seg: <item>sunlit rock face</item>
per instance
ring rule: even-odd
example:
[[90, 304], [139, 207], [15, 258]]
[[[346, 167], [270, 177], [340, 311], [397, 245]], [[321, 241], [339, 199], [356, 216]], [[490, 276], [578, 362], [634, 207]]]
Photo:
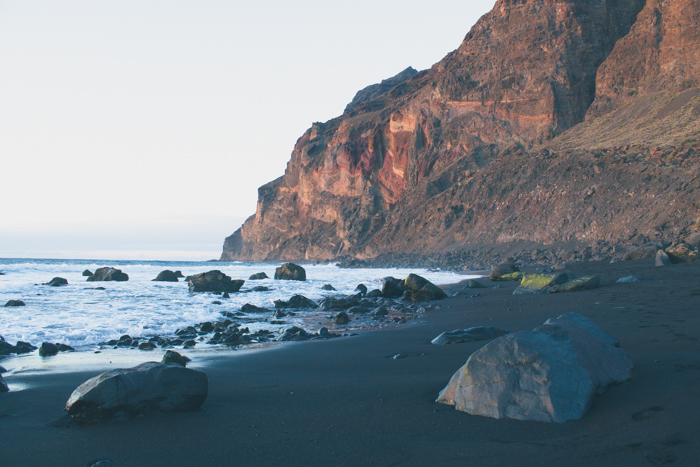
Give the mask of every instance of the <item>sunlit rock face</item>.
[[[644, 2], [638, 0], [616, 1], [593, 0], [525, 1], [502, 0], [472, 28], [459, 48], [431, 68], [416, 74], [369, 100], [350, 107], [344, 115], [325, 123], [315, 123], [297, 142], [284, 175], [260, 188], [256, 214], [226, 240], [221, 260], [328, 259], [344, 255], [370, 257], [386, 250], [387, 240], [397, 228], [405, 233], [404, 223], [412, 221], [394, 215], [399, 204], [410, 202], [403, 210], [433, 209], [425, 200], [469, 178], [486, 166], [505, 148], [542, 142], [582, 121], [595, 97], [596, 71], [618, 40], [628, 32]], [[413, 243], [411, 233], [399, 239], [403, 252], [425, 248], [425, 242]], [[438, 240], [428, 246], [437, 248]]]

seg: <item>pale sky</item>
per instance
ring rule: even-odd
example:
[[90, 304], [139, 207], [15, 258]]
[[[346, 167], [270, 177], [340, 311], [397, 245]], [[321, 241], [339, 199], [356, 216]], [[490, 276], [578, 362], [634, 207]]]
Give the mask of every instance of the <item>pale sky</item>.
[[114, 259], [210, 259], [219, 257], [224, 239], [255, 211], [258, 187], [282, 175], [296, 141], [312, 123], [337, 117], [359, 89], [392, 76], [410, 65], [419, 70], [428, 68], [457, 47], [478, 18], [492, 8], [494, 1], [416, 0], [305, 0], [207, 1], [159, 0], [0, 0], [0, 258], [16, 257]]

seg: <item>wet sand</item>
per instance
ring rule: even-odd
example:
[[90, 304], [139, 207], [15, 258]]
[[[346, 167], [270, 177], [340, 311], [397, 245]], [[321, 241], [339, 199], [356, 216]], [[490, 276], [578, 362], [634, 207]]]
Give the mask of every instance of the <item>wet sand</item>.
[[[402, 328], [370, 332], [347, 338], [286, 344], [259, 351], [212, 354], [194, 353], [191, 367], [205, 370], [209, 378], [209, 396], [199, 412], [160, 414], [80, 428], [64, 421], [63, 408], [71, 392], [82, 382], [100, 372], [100, 363], [85, 364], [84, 371], [72, 371], [69, 361], [62, 371], [19, 372], [5, 377], [13, 392], [0, 395], [0, 466], [89, 466], [100, 460], [111, 460], [111, 466], [300, 465], [407, 465], [471, 465], [476, 466], [571, 465], [697, 465], [700, 448], [700, 340], [700, 262], [655, 269], [652, 258], [615, 264], [581, 262], [567, 270], [577, 275], [596, 273], [602, 276], [601, 289], [567, 294], [513, 296], [514, 283], [500, 283], [500, 289], [486, 279], [482, 280], [490, 288], [474, 290], [480, 298], [455, 297], [445, 300], [421, 321]], [[635, 363], [632, 379], [597, 396], [589, 412], [580, 420], [557, 424], [490, 419], [466, 414], [433, 401], [468, 356], [487, 342], [434, 346], [429, 341], [442, 332], [479, 325], [491, 325], [511, 331], [530, 330], [550, 318], [572, 310], [586, 315], [618, 338]], [[614, 284], [616, 279], [634, 273], [640, 283]], [[20, 359], [6, 359], [0, 363], [10, 370]], [[398, 353], [409, 355], [397, 361], [387, 358]], [[152, 359], [159, 360], [163, 352], [151, 352]]]

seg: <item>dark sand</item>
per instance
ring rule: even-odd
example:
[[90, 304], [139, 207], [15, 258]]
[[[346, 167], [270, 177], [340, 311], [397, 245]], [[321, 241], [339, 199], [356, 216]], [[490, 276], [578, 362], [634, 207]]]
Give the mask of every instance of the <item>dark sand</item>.
[[[192, 363], [209, 374], [210, 395], [200, 411], [175, 414], [158, 414], [91, 427], [61, 426], [64, 404], [75, 387], [99, 371], [56, 374], [14, 374], [6, 378], [10, 385], [26, 385], [23, 390], [0, 395], [0, 466], [88, 466], [98, 460], [109, 459], [112, 466], [327, 465], [456, 465], [485, 466], [545, 465], [590, 466], [700, 465], [700, 263], [654, 268], [652, 259], [615, 264], [589, 263], [575, 265], [569, 270], [575, 274], [598, 273], [604, 278], [601, 289], [579, 293], [527, 296], [513, 296], [514, 283], [501, 284], [501, 288], [476, 290], [482, 298], [450, 298], [418, 323], [399, 329], [365, 333], [356, 337], [282, 345], [269, 350], [216, 356]], [[488, 324], [511, 331], [530, 330], [550, 318], [569, 311], [581, 312], [618, 337], [635, 364], [632, 379], [597, 396], [589, 412], [581, 420], [558, 424], [489, 419], [465, 414], [433, 401], [454, 372], [485, 342], [440, 346], [431, 345], [429, 341], [443, 331]], [[632, 274], [643, 280], [639, 283], [613, 284], [618, 278]], [[410, 355], [395, 361], [387, 357], [401, 352]], [[152, 359], [159, 359], [163, 352], [152, 352]], [[0, 362], [9, 369], [14, 362], [7, 360]]]

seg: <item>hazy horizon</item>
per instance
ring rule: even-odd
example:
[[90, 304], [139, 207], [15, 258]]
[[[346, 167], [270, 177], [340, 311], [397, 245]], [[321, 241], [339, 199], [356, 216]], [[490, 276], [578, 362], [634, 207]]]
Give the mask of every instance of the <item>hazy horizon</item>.
[[282, 175], [296, 140], [316, 121], [326, 121], [339, 115], [358, 90], [387, 78], [410, 66], [424, 70], [458, 47], [470, 28], [492, 6], [456, 1], [437, 1], [428, 8], [419, 1], [285, 2], [280, 0], [256, 2], [119, 1], [66, 0], [61, 2], [0, 0], [0, 59], [4, 65], [0, 80], [0, 151], [2, 158], [0, 257], [93, 259], [95, 252], [124, 259], [211, 259], [219, 257], [224, 239], [255, 213], [258, 187]]

